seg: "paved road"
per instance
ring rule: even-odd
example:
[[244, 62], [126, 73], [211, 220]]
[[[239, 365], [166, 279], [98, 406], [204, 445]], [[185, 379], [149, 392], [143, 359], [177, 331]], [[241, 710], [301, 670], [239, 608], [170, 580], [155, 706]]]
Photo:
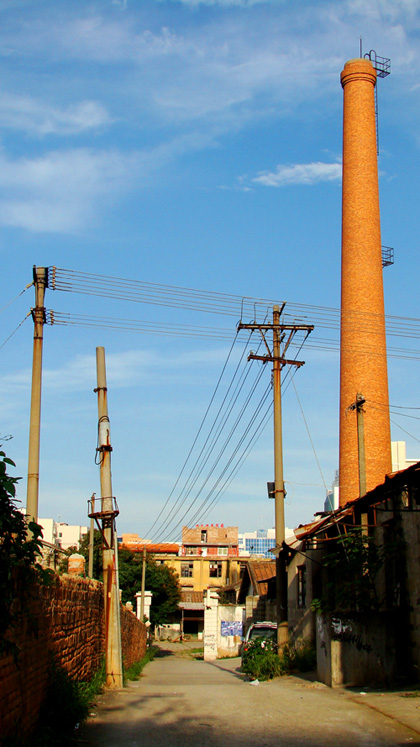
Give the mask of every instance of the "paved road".
[[[91, 717], [81, 730], [80, 739], [82, 744], [105, 747], [232, 747], [353, 747], [388, 747], [407, 744], [420, 745], [420, 730], [414, 731], [367, 705], [359, 695], [357, 703], [348, 693], [329, 689], [319, 683], [306, 681], [297, 677], [287, 677], [256, 685], [247, 682], [238, 670], [240, 659], [220, 660], [212, 664], [189, 657], [184, 644], [170, 644], [168, 653], [148, 664], [141, 679], [121, 691], [102, 694]], [[407, 709], [417, 725], [417, 703], [413, 701], [400, 704]]]

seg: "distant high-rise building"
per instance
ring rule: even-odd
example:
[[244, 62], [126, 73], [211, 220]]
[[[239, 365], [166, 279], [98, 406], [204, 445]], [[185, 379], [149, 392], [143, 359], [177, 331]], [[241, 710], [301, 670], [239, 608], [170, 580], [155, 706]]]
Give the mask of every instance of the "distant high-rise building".
[[[275, 547], [275, 531], [274, 527], [269, 529], [260, 529], [253, 532], [240, 533], [238, 537], [239, 555], [255, 556], [259, 556], [273, 559], [273, 554], [269, 551]], [[286, 538], [293, 535], [293, 530], [286, 528], [285, 531]]]

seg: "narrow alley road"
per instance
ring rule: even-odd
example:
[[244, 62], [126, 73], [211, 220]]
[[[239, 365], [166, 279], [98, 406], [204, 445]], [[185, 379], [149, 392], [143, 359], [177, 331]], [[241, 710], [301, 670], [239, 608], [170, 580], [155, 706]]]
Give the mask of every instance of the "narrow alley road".
[[[381, 747], [410, 744], [420, 745], [420, 710], [415, 699], [401, 699], [402, 724], [379, 711], [375, 705], [375, 694], [369, 699], [370, 705], [363, 701], [363, 696], [331, 690], [319, 683], [306, 681], [297, 677], [287, 677], [256, 685], [247, 682], [239, 671], [240, 659], [228, 659], [210, 663], [190, 658], [186, 644], [161, 644], [167, 651], [147, 665], [140, 680], [117, 692], [107, 692], [100, 696], [90, 718], [80, 731], [80, 744], [105, 747], [194, 747], [327, 747], [331, 745], [343, 747]], [[386, 693], [380, 702], [381, 710], [387, 705]], [[412, 725], [416, 731], [403, 724]]]

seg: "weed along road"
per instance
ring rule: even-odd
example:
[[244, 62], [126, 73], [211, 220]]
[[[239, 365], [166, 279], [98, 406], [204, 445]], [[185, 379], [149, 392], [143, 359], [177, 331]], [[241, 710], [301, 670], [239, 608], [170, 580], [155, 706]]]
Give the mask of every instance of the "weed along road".
[[[420, 699], [401, 700], [401, 720], [394, 715], [385, 715], [374, 701], [375, 695], [371, 694], [369, 704], [363, 700], [363, 694], [332, 690], [319, 683], [296, 677], [285, 677], [256, 685], [246, 681], [239, 671], [240, 659], [224, 659], [211, 663], [194, 659], [188, 644], [166, 644], [161, 644], [160, 655], [147, 665], [139, 681], [130, 683], [123, 690], [106, 692], [100, 695], [90, 717], [81, 729], [77, 740], [80, 744], [105, 747], [228, 747], [324, 747], [332, 745], [342, 747], [383, 747], [394, 745], [420, 745]], [[385, 694], [385, 712], [388, 705]]]

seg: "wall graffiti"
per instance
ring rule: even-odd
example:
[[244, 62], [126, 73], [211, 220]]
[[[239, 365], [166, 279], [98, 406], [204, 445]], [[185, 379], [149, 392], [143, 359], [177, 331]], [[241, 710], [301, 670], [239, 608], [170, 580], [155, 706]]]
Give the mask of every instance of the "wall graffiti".
[[352, 626], [349, 621], [343, 621], [338, 618], [333, 618], [331, 622], [332, 632], [332, 639], [345, 643], [355, 644], [358, 651], [364, 650], [368, 653], [371, 653], [373, 649], [372, 645], [368, 643], [364, 643], [361, 634], [353, 632]]

